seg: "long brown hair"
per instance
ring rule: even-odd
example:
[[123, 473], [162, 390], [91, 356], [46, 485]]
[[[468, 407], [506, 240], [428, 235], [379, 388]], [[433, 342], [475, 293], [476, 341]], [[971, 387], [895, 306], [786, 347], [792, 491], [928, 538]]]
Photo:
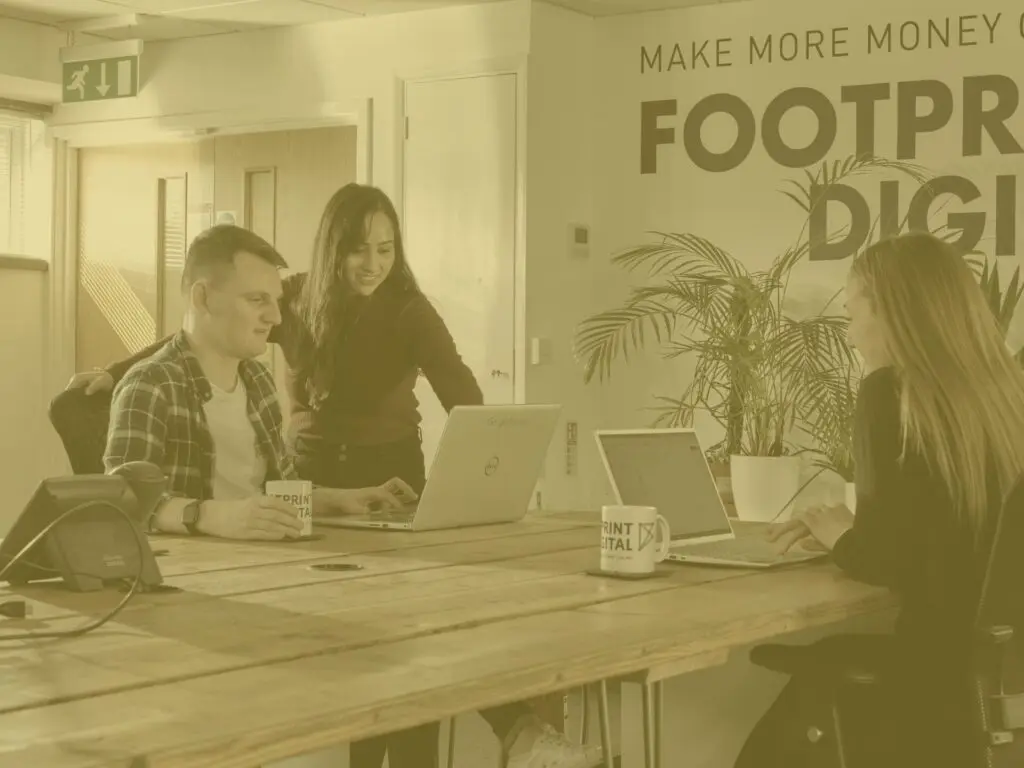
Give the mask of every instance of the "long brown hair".
[[1002, 494], [1008, 493], [1024, 471], [1024, 373], [1007, 348], [1001, 331], [967, 262], [954, 247], [927, 233], [911, 233], [879, 242], [865, 250], [853, 263], [850, 275], [860, 281], [877, 318], [885, 350], [900, 380], [901, 418], [904, 458], [908, 444], [928, 461], [942, 479], [961, 516], [977, 536], [994, 504], [1003, 500], [989, 498], [988, 473], [994, 468]]
[[393, 227], [395, 260], [389, 275], [371, 296], [415, 292], [420, 292], [415, 278], [407, 262], [397, 213], [392, 202], [382, 190], [372, 186], [349, 183], [338, 190], [328, 202], [322, 215], [314, 243], [312, 265], [297, 298], [296, 310], [305, 330], [299, 358], [299, 372], [312, 405], [318, 405], [328, 395], [333, 382], [335, 356], [346, 328], [357, 319], [362, 305], [341, 276], [344, 258], [365, 244], [370, 222], [374, 214], [381, 213], [388, 217]]

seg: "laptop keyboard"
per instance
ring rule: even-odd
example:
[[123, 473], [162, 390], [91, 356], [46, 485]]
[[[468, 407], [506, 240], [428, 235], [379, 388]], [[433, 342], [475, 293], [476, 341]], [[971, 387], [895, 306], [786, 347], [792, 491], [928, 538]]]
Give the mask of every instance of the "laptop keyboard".
[[696, 544], [687, 544], [681, 543], [670, 550], [671, 554], [683, 554], [692, 556], [711, 557], [718, 559], [757, 563], [768, 563], [804, 560], [812, 553], [798, 547], [794, 547], [784, 554], [779, 553], [777, 543], [768, 541], [758, 536], [745, 536], [734, 539]]
[[389, 522], [410, 522], [415, 514], [418, 504], [415, 502], [403, 506], [402, 510], [392, 510], [379, 512], [375, 511], [370, 514], [369, 518], [376, 521]]

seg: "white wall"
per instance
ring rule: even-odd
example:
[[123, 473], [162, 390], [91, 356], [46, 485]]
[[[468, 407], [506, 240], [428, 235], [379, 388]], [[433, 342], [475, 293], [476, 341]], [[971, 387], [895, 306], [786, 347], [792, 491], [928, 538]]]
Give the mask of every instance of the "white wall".
[[0, 74], [30, 80], [59, 83], [61, 76], [59, 49], [66, 38], [65, 34], [53, 27], [12, 19], [0, 18]]
[[400, 79], [472, 72], [525, 57], [528, 41], [528, 2], [512, 1], [297, 27], [262, 30], [187, 40], [147, 43], [142, 56], [141, 91], [136, 99], [63, 105], [55, 110], [54, 126], [80, 125], [83, 132], [98, 124], [169, 122], [174, 118], [195, 113], [251, 112], [281, 120], [334, 104], [373, 99], [373, 140], [374, 182], [400, 201], [399, 134]]
[[[733, 3], [573, 22], [556, 10], [536, 2], [531, 29], [528, 154], [529, 330], [553, 328], [557, 353], [550, 367], [528, 369], [530, 399], [562, 399], [580, 419], [580, 436], [597, 427], [650, 426], [656, 395], [679, 396], [691, 377], [687, 360], [667, 361], [652, 353], [616, 367], [609, 383], [582, 387], [582, 367], [568, 355], [569, 333], [588, 314], [620, 305], [630, 287], [647, 283], [644, 275], [609, 267], [610, 256], [634, 245], [655, 242], [651, 231], [690, 232], [707, 237], [753, 269], [762, 269], [797, 240], [804, 214], [778, 190], [803, 171], [780, 166], [765, 151], [761, 137], [761, 114], [776, 95], [795, 86], [817, 89], [831, 101], [837, 113], [837, 137], [825, 160], [843, 159], [857, 150], [855, 105], [839, 102], [842, 86], [888, 82], [892, 96], [877, 107], [875, 154], [895, 158], [897, 127], [896, 97], [899, 81], [934, 79], [947, 84], [953, 95], [953, 114], [945, 128], [918, 136], [916, 162], [936, 174], [964, 175], [980, 188], [981, 198], [966, 205], [947, 195], [933, 206], [934, 225], [963, 210], [989, 213], [981, 249], [994, 254], [995, 176], [1019, 174], [1024, 167], [1021, 153], [1001, 155], [986, 137], [979, 157], [963, 157], [964, 76], [1001, 74], [1017, 78], [1024, 37], [1019, 4], [996, 0], [978, 5], [959, 0], [939, 0], [926, 7], [904, 0], [842, 4], [793, 1]], [[748, 158], [732, 171], [717, 173], [699, 169], [684, 148], [684, 123], [689, 112], [702, 98], [715, 93], [735, 94], [750, 106], [757, 121], [756, 141]], [[966, 46], [866, 53], [868, 24], [878, 31], [891, 21], [896, 37], [903, 22], [944, 25], [949, 16], [956, 41], [962, 19]], [[603, 473], [587, 451], [581, 450], [579, 478], [558, 478], [552, 468], [564, 457], [564, 435], [560, 435], [545, 482], [561, 506], [593, 506], [594, 493], [604, 493]], [[675, 128], [675, 143], [657, 148], [657, 174], [640, 174], [640, 118], [642, 101], [675, 99], [677, 116], [660, 118], [659, 126]], [[796, 40], [832, 39], [832, 29], [846, 27], [835, 35], [848, 43], [822, 59], [802, 46], [795, 61], [749, 62], [748, 38], [794, 34]], [[811, 309], [844, 284], [847, 260], [803, 264], [796, 273], [790, 296]], [[591, 263], [582, 269], [558, 254], [567, 221], [587, 216], [593, 226]], [[791, 110], [780, 123], [783, 139], [793, 146], [806, 146], [815, 137], [816, 123], [807, 109]], [[735, 124], [721, 113], [708, 118], [701, 136], [711, 152], [726, 151], [737, 136]], [[670, 71], [640, 73], [642, 45], [651, 53], [660, 43], [666, 69], [676, 43], [686, 62]], [[879, 182], [896, 176], [872, 174], [850, 183], [863, 194], [873, 216], [879, 212]], [[998, 257], [1007, 279], [1024, 253], [1024, 233], [1018, 222], [1014, 254]], [[1019, 211], [1024, 189], [1018, 180], [1016, 201], [1006, 197], [1001, 204], [1004, 226]], [[721, 435], [709, 418], [698, 418], [697, 428], [708, 445]], [[1024, 106], [1006, 124], [1024, 145]], [[836, 230], [849, 223], [841, 208], [829, 206], [829, 229]], [[717, 39], [732, 53], [717, 67], [714, 53]], [[914, 187], [901, 188], [900, 214], [904, 216]], [[1017, 347], [1023, 331], [1024, 311], [1010, 334]], [[691, 57], [707, 41], [708, 65]], [[985, 25], [1001, 13], [993, 34]], [[994, 103], [993, 93], [985, 95], [985, 109]], [[918, 110], [923, 113], [930, 103], [922, 98]]]
[[21, 101], [50, 104], [60, 101], [61, 66], [58, 52], [66, 40], [66, 34], [51, 26], [0, 17], [0, 97]]
[[581, 428], [577, 434], [577, 474], [567, 475], [567, 422], [592, 425], [597, 417], [592, 406], [596, 392], [586, 391], [573, 360], [572, 329], [580, 317], [598, 308], [593, 287], [605, 255], [595, 249], [589, 259], [570, 255], [569, 228], [575, 224], [589, 226], [593, 234], [602, 227], [592, 214], [595, 189], [602, 173], [595, 154], [593, 122], [598, 84], [590, 75], [595, 55], [595, 22], [592, 18], [546, 3], [532, 4], [527, 84], [526, 263], [525, 315], [526, 339], [541, 338], [551, 356], [539, 365], [526, 366], [526, 401], [563, 403], [563, 418], [551, 446], [542, 484], [543, 506], [549, 509], [584, 508], [599, 502], [603, 488], [582, 482], [597, 459], [592, 437]]
[[0, 508], [0, 538], [4, 535], [41, 479], [46, 476], [64, 473], [63, 451], [47, 417], [47, 406], [53, 391], [48, 379], [48, 272], [5, 266], [0, 257], [0, 372], [0, 425], [0, 482], [4, 490], [3, 504]]

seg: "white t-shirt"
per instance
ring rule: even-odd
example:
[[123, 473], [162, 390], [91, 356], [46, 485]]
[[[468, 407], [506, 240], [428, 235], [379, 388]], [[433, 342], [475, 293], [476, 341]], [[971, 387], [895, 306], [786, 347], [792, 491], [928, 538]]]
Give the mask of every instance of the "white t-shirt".
[[204, 412], [213, 441], [215, 454], [214, 461], [213, 498], [219, 500], [239, 500], [261, 493], [266, 473], [266, 463], [258, 449], [255, 431], [247, 413], [247, 397], [244, 385], [239, 381], [231, 392], [227, 392], [211, 384], [212, 397], [204, 406]]

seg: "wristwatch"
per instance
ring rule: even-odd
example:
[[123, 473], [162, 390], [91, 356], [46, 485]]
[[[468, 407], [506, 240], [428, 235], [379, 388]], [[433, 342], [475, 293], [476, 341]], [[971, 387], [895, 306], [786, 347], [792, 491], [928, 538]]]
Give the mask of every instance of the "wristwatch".
[[148, 534], [155, 534], [160, 532], [156, 525], [157, 516], [162, 507], [173, 497], [168, 493], [164, 492], [150, 511], [147, 517], [142, 522], [143, 530]]
[[182, 515], [182, 524], [189, 534], [193, 536], [200, 535], [198, 528], [201, 512], [201, 501], [195, 500], [190, 502], [183, 508]]

